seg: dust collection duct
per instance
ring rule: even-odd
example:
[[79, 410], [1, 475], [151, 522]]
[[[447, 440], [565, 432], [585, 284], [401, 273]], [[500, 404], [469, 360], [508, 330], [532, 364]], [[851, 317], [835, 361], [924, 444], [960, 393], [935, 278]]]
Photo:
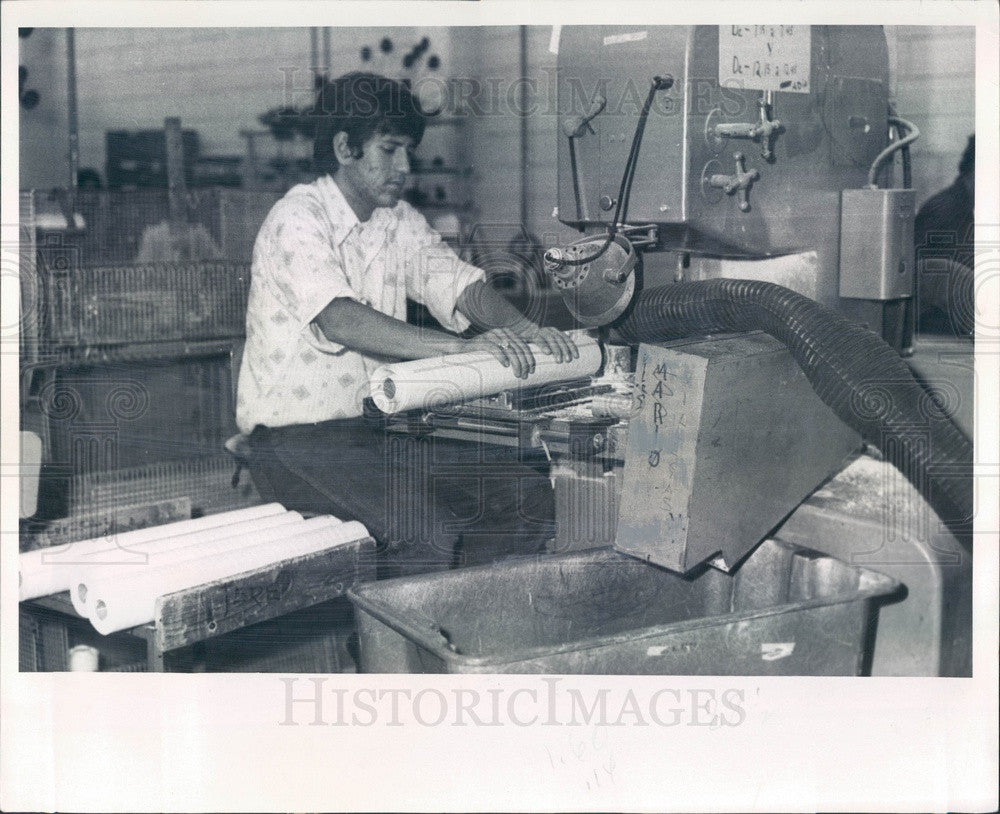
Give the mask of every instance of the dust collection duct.
[[[898, 354], [909, 342], [908, 309], [914, 286], [913, 190], [893, 188], [888, 159], [919, 136], [914, 126], [890, 114], [887, 44], [881, 26], [682, 26], [642, 28], [624, 27], [562, 27], [558, 48], [558, 216], [586, 234], [574, 244], [546, 252], [546, 268], [571, 311], [587, 326], [611, 325], [625, 342], [649, 342], [724, 332], [765, 331], [785, 344], [821, 399], [847, 424], [876, 446], [909, 478], [961, 542], [970, 545], [972, 506], [972, 445], [941, 410], [926, 409], [931, 399]], [[920, 426], [928, 439], [907, 433]]]

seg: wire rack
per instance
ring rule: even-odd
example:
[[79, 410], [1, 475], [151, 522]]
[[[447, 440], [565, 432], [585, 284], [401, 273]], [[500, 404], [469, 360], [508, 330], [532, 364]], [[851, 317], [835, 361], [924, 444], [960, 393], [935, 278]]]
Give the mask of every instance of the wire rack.
[[144, 342], [188, 341], [237, 337], [243, 334], [250, 275], [249, 264], [218, 261], [160, 262], [140, 265], [86, 267], [46, 273], [46, 339], [55, 347], [121, 345]]
[[70, 347], [93, 349], [150, 342], [193, 341], [242, 336], [253, 244], [263, 220], [280, 195], [276, 192], [226, 189], [197, 189], [183, 194], [181, 207], [172, 209], [167, 190], [80, 190], [71, 202], [65, 192], [28, 191], [21, 194], [22, 248], [22, 299], [34, 315], [42, 353]]
[[183, 497], [190, 497], [193, 515], [198, 516], [260, 504], [260, 497], [248, 478], [243, 477], [234, 489], [232, 482], [234, 464], [232, 458], [225, 453], [182, 460], [157, 462], [143, 466], [83, 474], [73, 478], [70, 495], [70, 513], [86, 512], [97, 513], [125, 503], [153, 503]]
[[250, 478], [245, 474], [233, 486], [234, 462], [227, 453], [170, 461], [162, 461], [146, 465], [89, 472], [70, 477], [68, 484], [68, 506], [64, 516], [51, 521], [37, 521], [21, 529], [19, 547], [22, 552], [190, 518], [257, 505], [262, 502]]
[[[231, 347], [243, 337], [253, 243], [266, 214], [280, 196], [280, 192], [231, 189], [195, 189], [172, 201], [166, 189], [136, 190], [80, 190], [72, 197], [65, 191], [25, 191], [20, 196], [21, 239], [19, 248], [23, 325], [21, 347], [22, 395], [30, 408], [33, 382], [44, 393], [46, 381], [56, 388], [68, 381], [87, 410], [65, 420], [45, 414], [48, 463], [73, 463], [65, 504], [68, 531], [86, 533], [88, 519], [125, 505], [140, 505], [189, 496], [194, 515], [256, 504], [260, 499], [247, 477], [232, 487], [233, 462], [221, 443], [232, 431], [232, 391], [228, 358]], [[114, 439], [99, 437], [98, 413], [90, 409], [122, 376], [147, 389], [150, 399], [177, 400], [176, 420], [160, 416], [151, 400], [149, 414], [162, 419], [163, 427], [179, 426], [177, 438], [150, 426], [151, 418], [116, 423]], [[164, 394], [159, 380], [181, 382], [176, 389]], [[148, 377], [121, 365], [150, 365]], [[77, 447], [96, 454], [69, 455]], [[118, 454], [103, 454], [109, 443]]]
[[39, 329], [38, 316], [40, 310], [38, 277], [35, 271], [36, 241], [35, 196], [30, 192], [22, 192], [19, 197], [19, 226], [18, 269], [20, 284], [20, 326], [19, 349], [22, 361], [33, 362], [38, 358]]
[[83, 267], [132, 264], [153, 261], [217, 260], [250, 261], [255, 237], [267, 213], [281, 195], [276, 191], [208, 188], [189, 190], [183, 194], [180, 211], [171, 212], [169, 193], [164, 189], [116, 190], [79, 190], [71, 206], [64, 192], [30, 191], [36, 226], [45, 235], [59, 234], [76, 257], [76, 264]]
[[142, 528], [191, 519], [191, 501], [187, 496], [148, 504], [119, 506], [98, 513], [90, 512], [43, 523], [24, 524], [20, 532], [20, 550], [26, 551], [60, 545], [81, 540], [109, 536]]
[[37, 671], [39, 667], [39, 629], [37, 619], [22, 613], [19, 616], [19, 671]]
[[350, 602], [344, 596], [288, 614], [277, 620], [262, 622], [204, 642], [205, 672], [236, 672], [329, 673], [356, 672], [356, 665], [350, 651], [349, 641], [355, 629]]
[[148, 672], [148, 664], [144, 661], [137, 661], [105, 667], [100, 671], [105, 672], [126, 672], [130, 673], [139, 672]]
[[23, 672], [48, 671], [64, 671], [68, 668], [67, 653], [69, 646], [69, 633], [65, 623], [50, 616], [34, 616], [21, 613], [19, 617], [19, 646], [18, 650], [19, 670]]

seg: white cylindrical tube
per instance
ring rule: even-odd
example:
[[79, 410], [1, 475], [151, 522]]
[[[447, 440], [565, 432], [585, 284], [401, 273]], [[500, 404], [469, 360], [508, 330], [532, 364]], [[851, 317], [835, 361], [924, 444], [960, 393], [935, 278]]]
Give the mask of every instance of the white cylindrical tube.
[[89, 616], [88, 585], [107, 579], [120, 579], [160, 566], [208, 555], [216, 551], [251, 545], [251, 539], [257, 542], [270, 539], [269, 530], [302, 523], [302, 515], [297, 512], [286, 512], [282, 514], [246, 521], [230, 526], [204, 530], [167, 539], [171, 546], [142, 551], [143, 559], [114, 563], [99, 562], [73, 566], [69, 581], [69, 592], [74, 609], [82, 616]]
[[76, 594], [84, 600], [82, 604], [88, 618], [93, 622], [95, 605], [101, 598], [110, 595], [116, 596], [130, 584], [157, 584], [164, 579], [171, 580], [187, 574], [195, 584], [203, 583], [202, 570], [204, 564], [219, 557], [231, 554], [240, 557], [248, 550], [258, 546], [278, 544], [282, 541], [313, 530], [329, 529], [343, 524], [341, 520], [329, 515], [325, 515], [305, 520], [299, 518], [294, 522], [215, 541], [207, 545], [203, 543], [167, 553], [158, 562], [140, 570], [111, 572], [104, 570], [99, 576], [83, 583], [71, 594]]
[[530, 387], [595, 375], [600, 368], [602, 361], [602, 351], [597, 341], [582, 333], [573, 337], [579, 352], [579, 358], [568, 362], [559, 362], [533, 345], [532, 349], [536, 362], [535, 370], [525, 379], [516, 378], [511, 367], [505, 367], [490, 354], [484, 352], [466, 353], [385, 365], [375, 370], [370, 381], [372, 399], [382, 412], [390, 414], [416, 408], [433, 409], [447, 404], [494, 394], [517, 387]]
[[355, 520], [238, 550], [185, 562], [182, 567], [156, 569], [152, 572], [116, 581], [106, 581], [100, 586], [95, 585], [90, 619], [95, 628], [104, 635], [151, 622], [154, 618], [156, 601], [158, 597], [218, 580], [225, 579], [275, 563], [324, 550], [369, 536], [366, 527]]
[[200, 518], [187, 520], [40, 549], [20, 554], [20, 601], [68, 590], [71, 566], [96, 553], [130, 548], [137, 545], [201, 530], [225, 526], [240, 522], [285, 513], [285, 508], [276, 502], [239, 510], [208, 515]]
[[629, 418], [633, 408], [633, 399], [631, 395], [622, 393], [599, 394], [592, 398], [590, 407], [593, 415], [598, 418], [611, 417], [621, 419]]
[[99, 669], [99, 650], [94, 647], [86, 645], [76, 645], [68, 650], [68, 667], [69, 671], [80, 672], [97, 672]]
[[247, 531], [279, 525], [301, 519], [301, 515], [296, 512], [284, 511], [264, 517], [243, 520], [225, 525], [147, 541], [134, 543], [127, 549], [117, 548], [93, 552], [80, 558], [80, 564], [95, 567], [106, 565], [113, 566], [134, 564], [145, 565], [151, 555], [190, 545], [199, 540], [209, 540], [232, 536]]
[[[203, 550], [185, 559], [172, 562], [163, 562], [147, 569], [117, 578], [105, 574], [101, 580], [92, 582], [93, 589], [89, 609], [92, 616], [94, 605], [99, 597], [111, 593], [117, 594], [136, 585], [158, 585], [165, 579], [171, 583], [190, 581], [191, 586], [208, 582], [204, 577], [206, 567], [214, 568], [218, 558], [233, 555], [238, 563], [253, 548], [258, 554], [269, 550], [280, 553], [288, 541], [309, 533], [323, 532], [329, 535], [339, 534], [339, 527], [349, 525], [331, 515], [322, 515], [285, 526], [228, 540], [210, 550]], [[348, 539], [366, 536], [368, 532], [362, 524], [354, 521], [346, 533], [356, 535]]]

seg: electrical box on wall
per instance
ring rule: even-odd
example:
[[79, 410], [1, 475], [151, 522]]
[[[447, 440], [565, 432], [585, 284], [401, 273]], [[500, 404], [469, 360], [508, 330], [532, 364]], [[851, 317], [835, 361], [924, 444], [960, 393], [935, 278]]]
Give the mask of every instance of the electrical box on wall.
[[888, 300], [912, 296], [914, 284], [914, 227], [915, 191], [908, 189], [855, 189], [842, 192], [840, 272], [840, 297], [874, 300]]

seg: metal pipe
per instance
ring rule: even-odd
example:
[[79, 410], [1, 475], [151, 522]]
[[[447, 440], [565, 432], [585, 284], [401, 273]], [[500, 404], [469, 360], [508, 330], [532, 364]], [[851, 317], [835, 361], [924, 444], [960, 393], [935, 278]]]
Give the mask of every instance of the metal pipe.
[[520, 59], [519, 73], [520, 77], [519, 101], [520, 107], [520, 156], [521, 160], [520, 175], [520, 221], [523, 229], [528, 232], [527, 220], [528, 214], [528, 195], [527, 188], [528, 178], [529, 142], [527, 113], [528, 43], [528, 27], [522, 24], [519, 28], [520, 51], [519, 55]]
[[319, 75], [318, 52], [319, 47], [318, 40], [318, 31], [317, 27], [310, 27], [310, 68], [313, 79], [313, 87], [316, 88], [316, 80]]
[[166, 161], [168, 192], [169, 215], [171, 228], [186, 222], [186, 215], [185, 197], [186, 187], [184, 169], [183, 137], [180, 117], [169, 117], [164, 120]]
[[331, 65], [331, 49], [330, 28], [326, 26], [322, 28], [322, 42], [323, 42], [321, 58], [322, 58], [323, 73], [324, 77], [329, 77]]
[[67, 79], [68, 143], [69, 150], [68, 157], [69, 166], [68, 183], [69, 197], [68, 217], [74, 222], [66, 224], [71, 228], [75, 228], [76, 194], [79, 170], [79, 138], [75, 51], [75, 30], [67, 27], [66, 32], [67, 58]]
[[883, 162], [899, 150], [908, 146], [919, 138], [921, 132], [912, 122], [895, 116], [890, 116], [888, 120], [890, 125], [901, 126], [909, 131], [907, 135], [898, 141], [892, 143], [876, 156], [870, 168], [868, 175], [868, 187], [873, 189], [877, 188], [877, 175]]

